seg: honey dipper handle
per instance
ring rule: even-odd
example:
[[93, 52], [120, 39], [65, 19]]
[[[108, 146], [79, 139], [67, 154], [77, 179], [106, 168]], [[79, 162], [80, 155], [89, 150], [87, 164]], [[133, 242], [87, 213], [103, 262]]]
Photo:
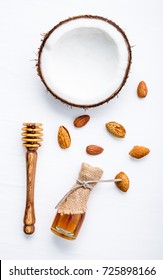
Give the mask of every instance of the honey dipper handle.
[[26, 154], [26, 159], [27, 177], [27, 181], [26, 200], [26, 205], [24, 217], [24, 232], [27, 234], [32, 234], [35, 230], [35, 225], [34, 227], [35, 222], [35, 218], [34, 201], [34, 190], [35, 178], [36, 168], [37, 158], [37, 154], [36, 150], [28, 150]]

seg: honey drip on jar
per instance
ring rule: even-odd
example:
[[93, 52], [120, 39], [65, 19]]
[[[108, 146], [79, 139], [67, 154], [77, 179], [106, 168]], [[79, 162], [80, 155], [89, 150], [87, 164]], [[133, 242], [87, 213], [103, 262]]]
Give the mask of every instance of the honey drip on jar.
[[52, 224], [51, 228], [52, 232], [61, 237], [66, 239], [71, 240], [76, 239], [76, 238], [78, 234], [85, 217], [85, 214], [87, 213], [71, 214], [67, 214], [57, 213]]

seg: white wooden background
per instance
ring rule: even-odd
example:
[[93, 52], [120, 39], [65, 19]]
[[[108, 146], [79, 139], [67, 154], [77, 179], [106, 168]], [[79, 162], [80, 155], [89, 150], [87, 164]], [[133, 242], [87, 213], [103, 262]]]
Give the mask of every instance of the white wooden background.
[[[45, 0], [0, 0], [0, 7], [0, 147], [1, 151], [0, 186], [0, 259], [128, 259], [163, 259], [163, 182], [162, 178], [163, 168], [163, 131], [162, 126], [163, 112], [162, 108], [163, 98], [163, 36], [163, 5], [161, 0], [150, 1], [144, 0], [131, 1], [127, 0]], [[47, 93], [36, 72], [35, 65], [36, 54], [43, 34], [64, 18], [81, 14], [101, 15], [114, 21], [122, 27], [126, 33], [132, 46], [133, 60], [129, 78], [125, 86], [118, 97], [103, 106], [87, 110], [92, 120], [83, 128], [78, 130], [73, 127], [73, 121], [75, 117], [84, 113], [84, 109], [71, 108], [54, 99], [51, 95]], [[88, 205], [88, 212], [80, 233], [76, 241], [70, 241], [64, 240], [52, 234], [50, 228], [53, 219], [56, 212], [54, 208], [59, 199], [65, 194], [74, 183], [82, 161], [103, 168], [104, 172], [103, 178], [112, 178], [120, 171], [127, 172], [131, 182], [128, 193], [121, 193], [113, 184], [107, 185], [101, 184], [92, 192]], [[23, 219], [25, 203], [26, 186], [25, 163], [25, 150], [22, 146], [21, 139], [21, 128], [23, 122], [42, 122], [44, 126], [44, 137], [43, 146], [38, 151], [38, 160], [35, 192], [36, 228], [35, 234], [31, 236], [23, 235]], [[105, 128], [105, 123], [112, 120], [122, 123], [126, 128], [127, 134], [125, 139], [115, 139], [108, 134]], [[72, 137], [72, 144], [70, 149], [64, 151], [59, 148], [57, 142], [57, 132], [60, 125], [66, 126], [69, 130]], [[139, 161], [134, 160], [129, 157], [128, 153], [134, 145], [144, 145], [150, 148], [151, 152], [147, 157]], [[88, 156], [85, 152], [85, 147], [90, 144], [102, 145], [105, 149], [102, 155], [95, 157]], [[146, 99], [141, 100], [137, 98], [136, 87], [140, 80], [145, 80], [149, 89], [149, 93]]]

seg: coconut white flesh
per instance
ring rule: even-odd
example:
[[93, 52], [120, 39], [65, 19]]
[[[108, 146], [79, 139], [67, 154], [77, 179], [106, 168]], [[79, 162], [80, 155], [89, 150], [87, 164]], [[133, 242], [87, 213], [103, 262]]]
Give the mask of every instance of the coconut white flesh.
[[80, 19], [68, 21], [60, 26], [52, 32], [46, 41], [40, 57], [40, 67], [42, 74], [44, 80], [49, 89], [59, 97], [69, 103], [80, 105], [86, 104], [87, 106], [99, 103], [111, 96], [120, 86], [124, 78], [128, 63], [129, 53], [127, 44], [121, 32], [112, 25], [98, 19], [92, 19], [80, 18]]

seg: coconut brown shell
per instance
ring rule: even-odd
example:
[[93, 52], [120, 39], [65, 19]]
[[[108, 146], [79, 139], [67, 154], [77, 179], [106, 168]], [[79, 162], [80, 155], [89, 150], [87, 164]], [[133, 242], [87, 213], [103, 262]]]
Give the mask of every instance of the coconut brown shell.
[[[60, 22], [56, 25], [49, 31], [45, 34], [44, 35], [43, 39], [38, 51], [38, 60], [36, 66], [38, 75], [45, 86], [48, 92], [49, 92], [53, 95], [52, 96], [69, 105], [81, 108], [86, 108], [95, 107], [103, 104], [110, 101], [112, 99], [120, 92], [122, 88], [125, 84], [128, 77], [131, 65], [132, 57], [131, 47], [128, 39], [124, 31], [114, 22], [113, 21], [106, 18], [100, 16], [88, 15], [78, 15], [80, 16], [71, 17]], [[86, 104], [75, 104], [64, 99], [57, 95], [57, 93], [52, 91], [48, 86], [45, 80], [44, 79], [41, 69], [41, 57], [42, 51], [47, 40], [51, 34], [52, 33], [58, 28], [62, 25], [74, 20], [81, 19], [79, 18], [94, 19], [101, 20], [113, 26], [120, 32], [123, 37], [127, 47], [128, 51], [128, 61], [124, 77], [120, 85], [116, 91], [112, 93], [109, 97], [97, 103], [88, 105]]]

